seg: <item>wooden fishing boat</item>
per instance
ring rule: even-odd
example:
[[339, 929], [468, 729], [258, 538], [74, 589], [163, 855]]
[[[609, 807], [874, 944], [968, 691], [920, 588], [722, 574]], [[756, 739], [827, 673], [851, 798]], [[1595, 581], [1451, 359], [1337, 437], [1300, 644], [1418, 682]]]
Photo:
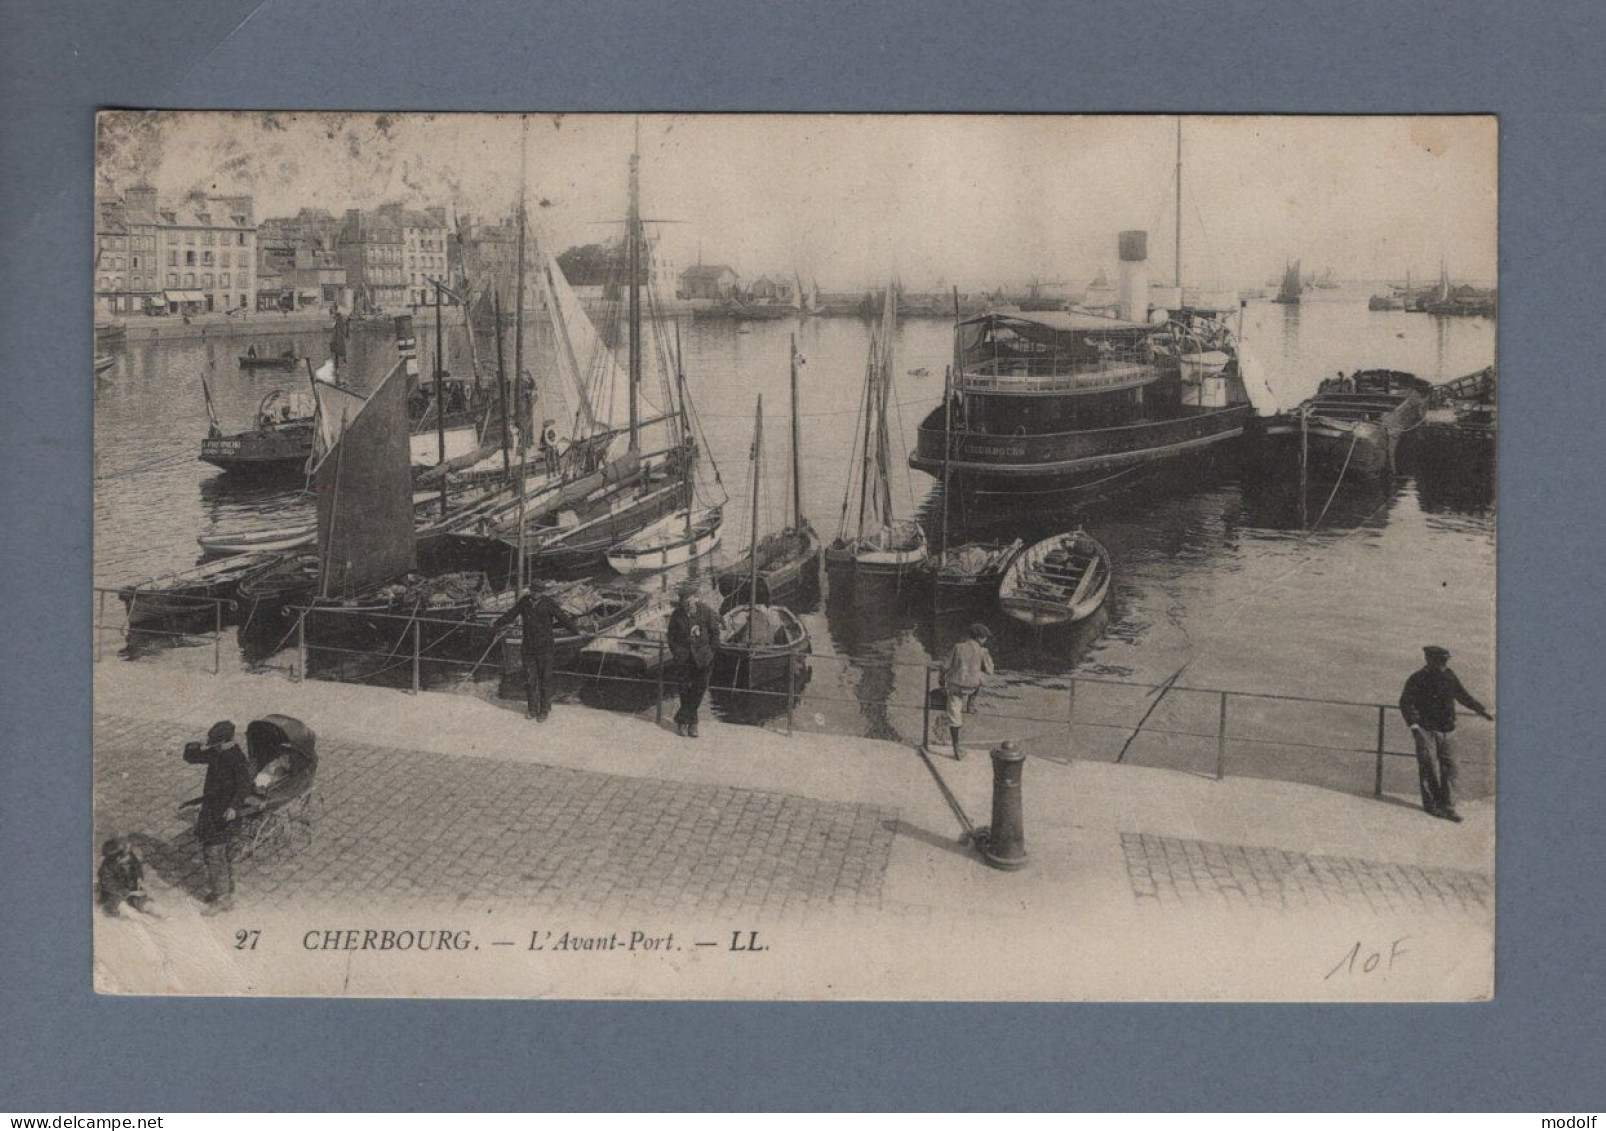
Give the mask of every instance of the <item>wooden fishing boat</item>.
[[802, 483], [798, 385], [798, 357], [795, 333], [791, 339], [790, 372], [791, 478], [790, 524], [781, 530], [758, 539], [736, 563], [718, 573], [715, 585], [722, 596], [729, 596], [747, 588], [754, 603], [771, 603], [817, 592], [822, 548], [820, 539], [803, 515], [801, 487]]
[[722, 508], [715, 507], [699, 510], [682, 508], [658, 520], [607, 551], [606, 559], [613, 570], [626, 575], [662, 572], [708, 555], [719, 546], [723, 517]]
[[714, 673], [715, 682], [725, 687], [746, 689], [781, 686], [794, 689], [805, 675], [810, 644], [807, 629], [793, 612], [782, 607], [759, 602], [759, 545], [758, 534], [763, 464], [763, 411], [761, 394], [757, 401], [754, 436], [751, 452], [752, 473], [750, 481], [751, 517], [746, 594], [739, 591], [731, 597], [746, 596], [745, 602], [727, 605], [721, 618], [720, 645]]
[[998, 589], [999, 608], [1014, 619], [1036, 627], [1073, 623], [1090, 617], [1106, 600], [1113, 574], [1109, 552], [1096, 540], [1081, 529], [1040, 541], [1018, 554], [1008, 567]]
[[1263, 449], [1275, 456], [1299, 459], [1309, 473], [1327, 476], [1357, 475], [1371, 478], [1392, 472], [1400, 437], [1423, 421], [1429, 384], [1411, 374], [1387, 370], [1361, 370], [1348, 379], [1354, 391], [1324, 391], [1308, 399], [1292, 411], [1268, 418], [1261, 427]]
[[721, 641], [713, 673], [713, 681], [716, 686], [740, 689], [800, 688], [806, 681], [811, 647], [808, 630], [796, 614], [783, 606], [743, 603], [727, 610], [721, 617]]
[[231, 560], [253, 562], [252, 568], [242, 576], [236, 588], [238, 635], [242, 648], [250, 654], [270, 653], [291, 642], [296, 620], [292, 610], [309, 605], [318, 588], [320, 558], [317, 553], [292, 552], [268, 556], [264, 561], [255, 555]]
[[902, 580], [930, 555], [925, 533], [917, 521], [894, 518], [890, 472], [893, 455], [888, 425], [888, 406], [894, 369], [893, 344], [896, 319], [896, 286], [887, 286], [880, 320], [871, 337], [855, 447], [861, 458], [850, 466], [838, 534], [824, 553], [826, 567], [841, 576]]
[[[555, 654], [572, 657], [599, 634], [611, 632], [644, 609], [650, 599], [649, 593], [623, 585], [597, 585], [587, 580], [548, 587], [546, 591], [582, 628], [581, 634], [571, 633], [557, 626], [554, 638]], [[517, 601], [517, 594], [512, 588], [481, 599], [474, 615], [481, 648], [489, 646], [493, 623]], [[513, 677], [522, 671], [522, 629], [515, 627], [502, 636], [500, 664], [504, 676]]]
[[654, 674], [671, 663], [672, 657], [667, 643], [669, 622], [677, 603], [673, 594], [655, 594], [640, 608], [609, 630], [594, 637], [581, 651], [577, 670], [587, 674], [635, 677]]
[[228, 561], [207, 563], [187, 570], [164, 575], [121, 587], [117, 594], [126, 611], [126, 625], [132, 630], [184, 633], [204, 632], [234, 624], [238, 615], [237, 591], [241, 580], [260, 566], [257, 559], [235, 559]]
[[1023, 540], [1017, 539], [1010, 543], [992, 542], [973, 542], [950, 548], [934, 555], [921, 565], [920, 572], [922, 579], [933, 587], [934, 610], [941, 613], [963, 608], [995, 594], [1010, 564], [1023, 548]]

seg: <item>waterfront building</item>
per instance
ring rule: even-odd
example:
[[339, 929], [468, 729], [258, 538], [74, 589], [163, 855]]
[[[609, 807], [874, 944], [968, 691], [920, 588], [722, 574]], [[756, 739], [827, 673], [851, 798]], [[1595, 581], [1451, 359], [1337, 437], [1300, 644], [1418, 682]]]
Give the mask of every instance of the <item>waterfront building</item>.
[[681, 272], [677, 290], [680, 298], [691, 300], [703, 300], [724, 301], [729, 299], [739, 290], [739, 276], [732, 268], [722, 265], [704, 265], [700, 263]]
[[441, 205], [415, 211], [391, 203], [372, 210], [347, 209], [339, 240], [339, 258], [345, 272], [345, 284], [351, 286], [360, 307], [377, 311], [397, 311], [432, 303], [431, 278], [447, 279], [448, 266], [446, 211]]
[[97, 314], [185, 314], [254, 309], [256, 304], [256, 232], [251, 195], [212, 196], [194, 192], [177, 202], [161, 203], [155, 187], [139, 183], [121, 196], [97, 200], [95, 292]]

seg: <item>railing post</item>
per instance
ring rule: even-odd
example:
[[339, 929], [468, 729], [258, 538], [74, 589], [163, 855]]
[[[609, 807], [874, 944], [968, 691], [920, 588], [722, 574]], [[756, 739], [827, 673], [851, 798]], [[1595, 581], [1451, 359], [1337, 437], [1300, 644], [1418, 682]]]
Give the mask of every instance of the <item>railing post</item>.
[[102, 641], [105, 626], [104, 619], [104, 611], [106, 592], [103, 588], [98, 595], [98, 607], [96, 623], [94, 654], [94, 661], [98, 663], [101, 659]]
[[922, 740], [921, 745], [923, 750], [929, 750], [930, 742], [930, 720], [931, 664], [927, 663], [924, 667], [924, 685], [922, 705]]
[[219, 674], [221, 667], [222, 602], [222, 600], [214, 599], [214, 662], [213, 675]]
[[1385, 747], [1386, 713], [1387, 707], [1379, 704], [1377, 722], [1376, 758], [1374, 785], [1374, 798], [1382, 799], [1383, 794], [1383, 786]]
[[412, 682], [411, 693], [417, 695], [421, 689], [420, 666], [420, 652], [421, 629], [420, 622], [415, 615], [412, 624]]
[[1217, 780], [1224, 779], [1227, 742], [1227, 715], [1228, 693], [1222, 690], [1220, 697], [1216, 775]]
[[787, 724], [787, 736], [792, 738], [794, 727], [794, 701], [795, 679], [795, 666], [790, 655], [787, 658], [786, 720]]
[[1069, 686], [1067, 702], [1067, 742], [1066, 746], [1067, 760], [1074, 760], [1074, 736], [1073, 732], [1075, 709], [1075, 704], [1077, 681], [1072, 676], [1069, 681]]
[[308, 654], [306, 636], [306, 620], [309, 610], [304, 608], [299, 611], [297, 623], [297, 654], [296, 677], [298, 681], [306, 679], [308, 664]]
[[664, 642], [660, 639], [657, 644], [655, 725], [661, 725], [663, 721], [663, 703], [665, 691], [664, 668]]

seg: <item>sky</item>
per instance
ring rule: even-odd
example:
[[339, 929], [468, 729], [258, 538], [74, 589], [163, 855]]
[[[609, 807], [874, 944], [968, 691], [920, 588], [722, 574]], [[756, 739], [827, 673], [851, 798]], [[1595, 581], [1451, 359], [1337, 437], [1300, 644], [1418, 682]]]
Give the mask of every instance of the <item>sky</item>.
[[[1147, 229], [1153, 279], [1168, 283], [1174, 262], [1177, 117], [1107, 116], [359, 114], [118, 111], [101, 115], [97, 148], [97, 183], [116, 192], [144, 178], [165, 194], [252, 192], [258, 220], [316, 206], [335, 212], [395, 201], [493, 217], [508, 214], [518, 197], [522, 163], [532, 224], [553, 251], [611, 237], [626, 208], [628, 156], [639, 127], [644, 216], [669, 221], [656, 229], [663, 248], [678, 264], [726, 263], [750, 280], [763, 273], [798, 274], [828, 290], [867, 287], [895, 275], [915, 289], [1061, 279], [1082, 287], [1101, 269], [1114, 272], [1118, 231]], [[1187, 285], [1264, 285], [1292, 259], [1345, 280], [1437, 276], [1441, 257], [1456, 280], [1492, 282], [1496, 274], [1497, 125], [1492, 117], [1317, 117], [1191, 116], [1183, 117], [1183, 277]]]

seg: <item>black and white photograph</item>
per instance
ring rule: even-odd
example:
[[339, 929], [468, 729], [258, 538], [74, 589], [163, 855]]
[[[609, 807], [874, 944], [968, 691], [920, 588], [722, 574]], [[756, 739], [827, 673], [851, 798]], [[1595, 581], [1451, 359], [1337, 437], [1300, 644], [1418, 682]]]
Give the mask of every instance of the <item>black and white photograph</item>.
[[94, 989], [114, 995], [949, 1001], [1484, 1001], [1495, 993], [1498, 131], [1493, 116], [369, 113], [113, 109], [96, 118], [93, 235], [93, 830]]

